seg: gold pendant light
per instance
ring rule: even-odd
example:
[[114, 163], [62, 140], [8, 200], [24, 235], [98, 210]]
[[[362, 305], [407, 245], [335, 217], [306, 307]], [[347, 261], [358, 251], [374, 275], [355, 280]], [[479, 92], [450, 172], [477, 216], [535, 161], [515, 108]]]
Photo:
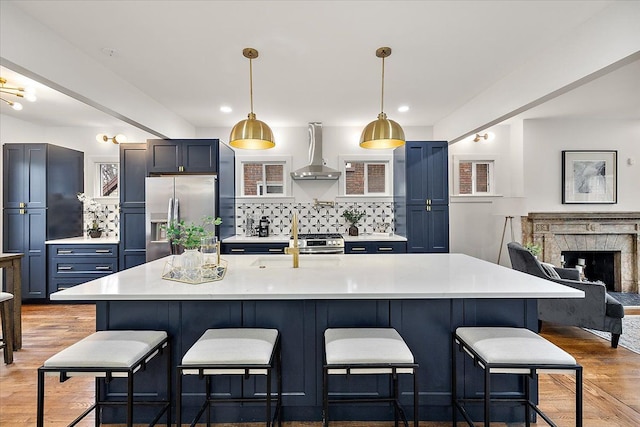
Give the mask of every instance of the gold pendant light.
[[391, 55], [391, 47], [381, 47], [376, 50], [376, 56], [382, 59], [382, 84], [381, 111], [376, 120], [368, 124], [363, 131], [360, 140], [360, 147], [370, 149], [387, 149], [399, 147], [405, 144], [405, 138], [403, 130], [398, 123], [388, 118], [384, 111], [384, 62], [385, 58]]
[[258, 57], [258, 50], [251, 48], [245, 48], [242, 55], [249, 59], [250, 69], [250, 91], [251, 109], [247, 119], [240, 121], [232, 128], [230, 136], [230, 146], [243, 149], [268, 149], [275, 146], [273, 134], [271, 130], [267, 124], [257, 119], [253, 111], [252, 67], [252, 60]]

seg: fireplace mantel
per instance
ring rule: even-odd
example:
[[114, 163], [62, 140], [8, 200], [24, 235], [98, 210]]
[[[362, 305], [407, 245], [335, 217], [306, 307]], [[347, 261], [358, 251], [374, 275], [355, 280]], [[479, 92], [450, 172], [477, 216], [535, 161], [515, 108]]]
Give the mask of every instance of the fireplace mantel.
[[640, 212], [541, 212], [531, 213], [522, 218], [523, 241], [536, 243], [542, 247], [541, 260], [560, 266], [560, 256], [563, 251], [607, 251], [620, 252], [620, 270], [614, 285], [615, 291], [639, 293], [639, 280], [640, 262], [638, 253], [640, 245]]

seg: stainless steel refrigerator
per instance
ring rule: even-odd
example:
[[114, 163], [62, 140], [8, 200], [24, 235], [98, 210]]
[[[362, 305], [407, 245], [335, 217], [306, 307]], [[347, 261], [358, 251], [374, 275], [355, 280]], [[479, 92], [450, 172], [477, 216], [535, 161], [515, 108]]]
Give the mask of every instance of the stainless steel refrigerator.
[[147, 177], [145, 184], [146, 196], [145, 219], [146, 247], [146, 262], [151, 261], [165, 256], [170, 255], [170, 247], [164, 228], [168, 223], [183, 220], [187, 223], [191, 222], [198, 223], [206, 216], [216, 216], [215, 196], [217, 176], [213, 175], [187, 175], [185, 176], [167, 176]]

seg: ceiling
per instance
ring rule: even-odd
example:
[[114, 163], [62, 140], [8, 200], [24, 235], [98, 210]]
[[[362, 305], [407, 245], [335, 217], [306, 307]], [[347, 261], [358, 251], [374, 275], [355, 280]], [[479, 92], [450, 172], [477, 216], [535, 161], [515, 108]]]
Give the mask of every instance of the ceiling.
[[[404, 126], [430, 126], [455, 111], [484, 90], [602, 10], [610, 1], [187, 1], [21, 1], [12, 3], [83, 53], [196, 127], [230, 127], [249, 113], [249, 61], [241, 55], [244, 47], [255, 47], [261, 54], [253, 63], [254, 110], [259, 118], [273, 126], [302, 126], [311, 121], [320, 121], [329, 126], [361, 126], [374, 119], [380, 110], [381, 60], [374, 55], [378, 46], [392, 46], [393, 54], [385, 60], [385, 113]], [[640, 61], [636, 61], [522, 114], [525, 118], [571, 117], [640, 118]], [[23, 102], [24, 110], [16, 112], [2, 105], [1, 113], [46, 126], [117, 126], [119, 120], [28, 79], [37, 89], [38, 103]], [[22, 84], [26, 78], [3, 67], [0, 71], [12, 83]], [[231, 106], [232, 113], [221, 113], [220, 106]], [[409, 112], [397, 112], [400, 105], [409, 105]], [[74, 64], [65, 64], [71, 74]]]

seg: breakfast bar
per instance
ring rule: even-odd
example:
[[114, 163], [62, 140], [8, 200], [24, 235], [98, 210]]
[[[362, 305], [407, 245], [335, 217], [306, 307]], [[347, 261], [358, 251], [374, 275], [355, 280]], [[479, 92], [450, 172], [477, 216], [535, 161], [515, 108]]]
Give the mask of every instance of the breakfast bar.
[[[394, 327], [406, 341], [419, 365], [420, 415], [421, 420], [451, 420], [451, 390], [452, 332], [459, 326], [513, 326], [537, 330], [536, 299], [541, 298], [580, 298], [585, 295], [580, 291], [462, 254], [372, 254], [368, 255], [301, 255], [299, 268], [292, 268], [292, 257], [287, 255], [224, 255], [228, 268], [223, 280], [194, 285], [161, 278], [169, 258], [158, 260], [54, 293], [50, 299], [57, 301], [94, 301], [97, 305], [96, 330], [127, 329], [155, 329], [167, 331], [173, 340], [173, 365], [178, 364], [186, 351], [209, 327], [256, 327], [277, 328], [282, 335], [284, 420], [321, 420], [321, 380], [324, 330], [330, 327]], [[383, 407], [346, 405], [335, 410], [334, 419], [355, 420], [392, 420], [392, 410]], [[363, 390], [377, 390], [384, 395], [389, 384], [376, 378], [359, 376], [336, 382], [332, 394], [338, 397]], [[215, 410], [215, 421], [234, 422], [261, 420], [263, 409], [228, 405]], [[194, 413], [202, 390], [185, 380], [183, 404], [186, 418]], [[253, 395], [254, 386], [230, 380], [213, 391], [224, 395]], [[481, 375], [465, 364], [464, 395], [473, 395], [482, 391]], [[162, 375], [155, 375], [150, 367], [139, 392], [151, 394], [164, 389]], [[494, 383], [495, 389], [507, 393], [522, 389], [522, 384], [512, 379]], [[411, 384], [400, 383], [402, 398], [409, 411], [412, 405]], [[507, 408], [494, 414], [501, 419], [516, 420], [523, 415]], [[109, 394], [121, 391], [115, 383], [109, 385]]]

